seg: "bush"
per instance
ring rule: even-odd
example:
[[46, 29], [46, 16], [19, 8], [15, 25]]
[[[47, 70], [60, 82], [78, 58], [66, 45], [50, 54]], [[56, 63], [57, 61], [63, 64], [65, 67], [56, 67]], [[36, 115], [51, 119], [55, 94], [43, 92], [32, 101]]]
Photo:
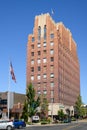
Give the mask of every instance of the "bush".
[[40, 124], [48, 124], [48, 122], [44, 120], [40, 122], [42, 123]]
[[72, 116], [71, 121], [76, 121], [76, 119], [77, 118], [73, 117]]

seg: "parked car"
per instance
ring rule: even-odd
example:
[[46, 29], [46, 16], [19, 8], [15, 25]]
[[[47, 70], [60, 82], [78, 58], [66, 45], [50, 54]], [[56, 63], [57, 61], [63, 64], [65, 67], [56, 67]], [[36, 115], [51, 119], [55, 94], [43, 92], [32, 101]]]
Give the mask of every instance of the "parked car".
[[71, 118], [66, 118], [68, 119], [64, 119], [63, 122], [66, 123], [70, 123], [71, 122]]
[[21, 128], [26, 127], [26, 125], [25, 121], [16, 119], [16, 120], [13, 121], [14, 127], [15, 128]]
[[40, 119], [39, 116], [36, 115], [32, 117], [32, 122], [36, 122], [35, 123], [39, 122]]
[[2, 130], [2, 129], [6, 130], [10, 130], [14, 129], [13, 121], [7, 120], [8, 119], [4, 120], [0, 120], [0, 129]]

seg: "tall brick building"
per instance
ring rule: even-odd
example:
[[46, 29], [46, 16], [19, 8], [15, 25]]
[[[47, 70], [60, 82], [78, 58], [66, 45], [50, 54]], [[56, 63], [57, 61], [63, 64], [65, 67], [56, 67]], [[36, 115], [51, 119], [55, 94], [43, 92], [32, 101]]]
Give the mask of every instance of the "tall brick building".
[[77, 98], [80, 93], [80, 73], [79, 62], [77, 54], [77, 49], [75, 41], [73, 40], [71, 32], [64, 26], [62, 22], [56, 23], [53, 20], [49, 14], [48, 13], [46, 14], [42, 14], [38, 16], [35, 17], [35, 22], [34, 26], [33, 33], [28, 36], [27, 50], [27, 86], [31, 81], [36, 91], [36, 93], [37, 95], [44, 94], [48, 100], [50, 108], [51, 106], [50, 104], [52, 103], [54, 109], [63, 108], [61, 107], [62, 105], [65, 109], [65, 106], [68, 106], [68, 108], [74, 105]]

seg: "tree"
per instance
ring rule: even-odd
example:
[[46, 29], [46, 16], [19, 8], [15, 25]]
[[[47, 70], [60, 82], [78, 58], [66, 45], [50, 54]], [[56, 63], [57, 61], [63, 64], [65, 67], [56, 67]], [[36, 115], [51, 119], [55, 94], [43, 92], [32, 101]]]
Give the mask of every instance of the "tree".
[[23, 110], [21, 119], [22, 117], [26, 123], [28, 120], [28, 115], [27, 112], [28, 114], [28, 110], [27, 107], [28, 109], [28, 104], [27, 103], [25, 99]]
[[23, 110], [23, 114], [26, 115], [27, 114], [30, 118], [34, 115], [36, 115], [34, 114], [38, 111], [37, 110], [36, 108], [40, 105], [40, 100], [39, 96], [36, 100], [35, 97], [35, 90], [33, 86], [32, 87], [32, 83], [30, 83], [27, 88], [26, 93], [26, 99]]
[[58, 115], [60, 120], [62, 121], [64, 118], [64, 113], [62, 109], [58, 111]]
[[46, 97], [44, 96], [46, 95], [41, 95], [40, 99], [41, 97], [41, 105], [40, 103], [41, 111], [41, 117], [42, 119], [46, 118], [46, 116], [48, 112], [48, 102]]
[[78, 118], [81, 117], [83, 117], [85, 113], [85, 110], [82, 106], [83, 103], [82, 102], [81, 96], [79, 95], [75, 104], [75, 113]]

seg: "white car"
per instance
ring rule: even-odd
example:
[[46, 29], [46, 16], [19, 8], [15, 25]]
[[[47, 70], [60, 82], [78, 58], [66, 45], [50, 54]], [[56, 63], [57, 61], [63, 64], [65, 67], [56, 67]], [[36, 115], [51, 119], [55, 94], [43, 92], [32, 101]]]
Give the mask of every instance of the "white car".
[[13, 130], [14, 128], [13, 121], [7, 120], [0, 120], [0, 130], [4, 129], [7, 130]]

